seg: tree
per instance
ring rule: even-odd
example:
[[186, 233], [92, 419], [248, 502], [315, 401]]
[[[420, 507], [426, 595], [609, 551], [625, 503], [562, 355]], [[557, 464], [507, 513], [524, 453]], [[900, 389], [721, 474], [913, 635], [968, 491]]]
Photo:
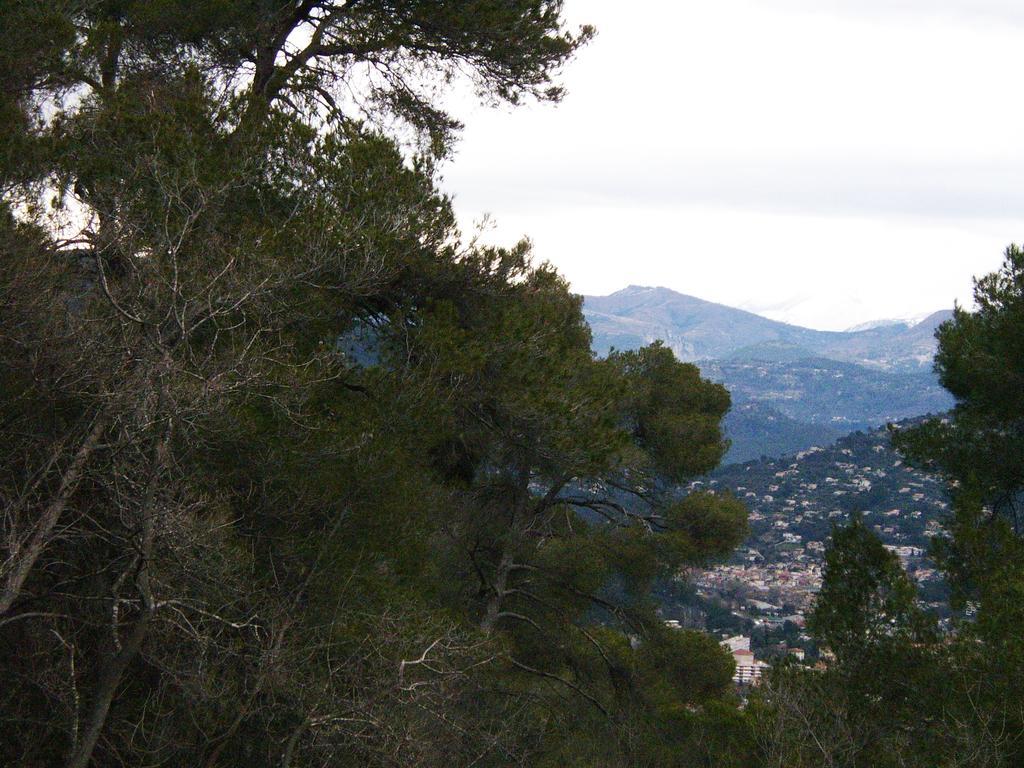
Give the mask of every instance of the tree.
[[1011, 552], [1022, 532], [1024, 503], [1024, 345], [1021, 340], [1024, 327], [1024, 251], [1014, 244], [1007, 249], [1001, 270], [975, 280], [975, 313], [957, 307], [953, 319], [941, 325], [937, 333], [939, 345], [935, 366], [942, 384], [954, 395], [957, 403], [949, 417], [931, 419], [918, 427], [894, 434], [897, 447], [915, 461], [944, 475], [953, 487], [955, 517], [950, 522], [951, 540], [942, 557], [956, 585], [967, 595], [982, 576], [974, 571], [1012, 558]]
[[821, 589], [808, 623], [809, 630], [841, 659], [855, 658], [881, 644], [910, 640], [918, 641], [926, 637], [928, 632], [927, 620], [916, 604], [916, 589], [895, 555], [887, 550], [875, 534], [867, 529], [859, 517], [855, 517], [848, 526], [834, 531], [825, 558], [825, 568]]
[[[507, 642], [506, 662], [534, 697], [579, 695], [605, 720], [627, 701], [630, 688], [646, 687], [633, 672], [631, 636], [647, 651], [667, 640], [647, 598], [653, 580], [731, 550], [745, 530], [745, 509], [732, 498], [702, 495], [676, 500], [673, 483], [714, 466], [724, 450], [718, 422], [728, 405], [726, 390], [701, 379], [695, 367], [679, 363], [660, 345], [595, 361], [578, 300], [549, 268], [529, 269], [521, 252], [491, 252], [482, 269], [511, 283], [513, 289], [476, 306], [450, 301], [437, 304], [426, 322], [406, 336], [391, 354], [416, 363], [417, 375], [428, 376], [419, 386], [439, 393], [431, 461], [441, 480], [456, 491], [443, 530], [451, 601], [478, 621], [481, 632]], [[728, 682], [728, 673], [709, 686], [720, 696]], [[692, 670], [694, 662], [681, 655], [676, 664]]]
[[1009, 764], [1019, 757], [1019, 742], [1024, 731], [1024, 721], [1018, 708], [1007, 704], [1021, 683], [1018, 641], [1024, 622], [1020, 598], [1024, 591], [1022, 520], [1024, 484], [1024, 371], [1024, 250], [1011, 244], [1000, 270], [975, 280], [974, 296], [977, 309], [972, 313], [958, 307], [953, 318], [939, 328], [936, 367], [942, 382], [958, 401], [951, 414], [895, 435], [895, 443], [910, 459], [947, 477], [953, 499], [953, 514], [947, 522], [947, 536], [937, 543], [935, 554], [951, 580], [956, 603], [976, 610], [976, 621], [965, 621], [957, 628], [960, 641], [951, 647], [950, 666], [957, 671], [956, 701], [962, 713], [954, 723], [971, 723], [969, 727], [950, 728], [961, 752], [974, 751], [992, 764]]
[[591, 34], [565, 30], [559, 2], [97, 2], [15, 0], [1, 8], [0, 146], [0, 499], [3, 503], [0, 573], [0, 761], [14, 765], [356, 765], [401, 766], [555, 764], [585, 739], [579, 758], [630, 765], [710, 754], [714, 724], [738, 722], [729, 694], [730, 661], [711, 639], [665, 629], [648, 598], [651, 580], [725, 553], [743, 535], [745, 512], [729, 496], [676, 496], [675, 483], [714, 467], [725, 448], [718, 426], [729, 396], [660, 346], [595, 360], [579, 301], [551, 268], [531, 265], [528, 243], [498, 250], [463, 241], [433, 173], [456, 124], [433, 96], [461, 72], [489, 99], [558, 98], [557, 70]]
[[939, 328], [936, 367], [943, 384], [958, 400], [952, 413], [893, 434], [894, 443], [911, 460], [948, 478], [954, 510], [932, 553], [952, 584], [955, 604], [962, 609], [949, 634], [939, 638], [914, 604], [916, 592], [897, 562], [859, 522], [836, 534], [811, 628], [837, 652], [837, 662], [820, 676], [789, 672], [777, 677], [761, 702], [762, 752], [771, 764], [816, 764], [815, 759], [843, 765], [1010, 766], [1020, 762], [1024, 723], [1020, 706], [1022, 606], [1024, 590], [1020, 528], [1020, 495], [1023, 482], [1024, 352], [1024, 252], [1012, 245], [1000, 270], [975, 281], [976, 312], [957, 308], [953, 318]]
[[[335, 123], [367, 118], [381, 126], [397, 117], [427, 141], [422, 146], [439, 155], [449, 150], [459, 122], [440, 107], [440, 93], [458, 79], [469, 79], [483, 99], [518, 103], [529, 97], [556, 102], [564, 92], [555, 80], [558, 69], [594, 34], [589, 26], [572, 33], [563, 26], [561, 0], [447, 0], [443, 2], [367, 0], [258, 0], [186, 2], [182, 0], [99, 2], [69, 0], [56, 4], [17, 0], [5, 18], [20, 65], [9, 73], [44, 94], [57, 94], [69, 87], [83, 87], [100, 96], [114, 95], [122, 83], [164, 71], [179, 74], [187, 67], [202, 70], [223, 103], [239, 95], [245, 117], [234, 125], [244, 142], [277, 110], [311, 122]], [[52, 51], [60, 55], [38, 61]]]
[[[212, 765], [257, 758], [276, 764], [304, 753], [364, 755], [380, 764], [403, 749], [424, 765], [444, 754], [435, 734], [459, 732], [476, 757], [505, 744], [488, 725], [462, 727], [464, 698], [476, 686], [462, 669], [485, 663], [494, 651], [433, 611], [411, 609], [399, 623], [376, 603], [372, 617], [356, 622], [338, 608], [346, 591], [323, 576], [346, 530], [345, 495], [370, 491], [362, 467], [418, 480], [412, 471], [331, 410], [363, 405], [368, 392], [336, 340], [360, 324], [415, 321], [417, 309], [465, 277], [449, 204], [434, 190], [430, 157], [404, 157], [394, 141], [361, 125], [358, 117], [403, 116], [442, 153], [455, 123], [427, 100], [433, 76], [469, 70], [483, 92], [513, 101], [529, 93], [553, 99], [552, 72], [584, 41], [563, 31], [558, 3], [319, 3], [17, 2], [0, 9], [2, 75], [0, 161], [2, 452], [3, 548], [0, 566], [0, 658], [5, 676], [0, 747], [4, 763], [174, 762]], [[331, 463], [357, 453], [352, 479], [340, 489], [325, 480]], [[321, 463], [304, 483], [293, 475], [306, 449], [316, 445]], [[406, 684], [396, 689], [390, 673], [407, 661]], [[302, 672], [318, 683], [301, 691], [290, 682]], [[342, 674], [331, 660], [346, 656], [354, 660]], [[360, 92], [354, 103], [336, 97]]]

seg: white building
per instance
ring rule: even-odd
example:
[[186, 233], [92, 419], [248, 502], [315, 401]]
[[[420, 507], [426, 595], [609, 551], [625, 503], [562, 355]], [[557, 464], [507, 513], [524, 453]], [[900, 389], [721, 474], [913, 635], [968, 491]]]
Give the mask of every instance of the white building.
[[738, 684], [756, 684], [760, 679], [764, 671], [770, 665], [755, 659], [752, 651], [740, 649], [733, 651], [733, 658], [736, 665], [736, 669], [733, 677], [733, 681]]

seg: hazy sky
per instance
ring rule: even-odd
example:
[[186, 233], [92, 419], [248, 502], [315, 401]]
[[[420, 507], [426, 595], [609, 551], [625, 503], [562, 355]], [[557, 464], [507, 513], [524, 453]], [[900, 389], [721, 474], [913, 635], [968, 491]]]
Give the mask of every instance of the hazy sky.
[[607, 294], [629, 284], [658, 285], [811, 327], [839, 329], [873, 319], [912, 316], [970, 300], [971, 276], [997, 268], [1006, 244], [1024, 237], [1024, 108], [1020, 52], [1024, 41], [1024, 1], [1002, 0], [566, 0], [570, 21], [596, 24], [599, 35], [563, 73], [569, 93], [563, 104], [496, 109], [467, 106], [456, 110], [467, 125], [456, 158], [444, 169], [445, 183], [466, 226], [488, 212], [497, 223], [487, 238], [507, 243], [525, 235], [533, 240], [538, 258], [554, 262], [581, 293]]

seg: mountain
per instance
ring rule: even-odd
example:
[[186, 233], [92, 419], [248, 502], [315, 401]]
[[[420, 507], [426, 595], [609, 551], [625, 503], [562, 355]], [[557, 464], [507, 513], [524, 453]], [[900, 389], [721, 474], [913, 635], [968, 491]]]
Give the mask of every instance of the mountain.
[[826, 445], [845, 433], [878, 427], [894, 421], [949, 410], [955, 401], [939, 384], [933, 372], [893, 373], [823, 358], [803, 358], [779, 362], [731, 360], [697, 362], [704, 376], [725, 385], [730, 391], [734, 404], [723, 424], [725, 433], [732, 443], [724, 461], [737, 462], [764, 456], [778, 456], [816, 446]]
[[851, 332], [820, 331], [771, 320], [749, 312], [678, 293], [667, 288], [631, 286], [608, 296], [585, 296], [584, 313], [594, 333], [594, 348], [600, 354], [606, 354], [610, 348], [631, 349], [661, 339], [680, 359], [691, 361], [737, 357], [748, 360], [783, 361], [811, 357], [827, 358], [892, 372], [918, 372], [930, 369], [935, 347], [934, 332], [936, 327], [951, 316], [951, 311], [938, 311], [915, 324], [904, 322], [887, 323]]
[[723, 430], [730, 443], [730, 447], [724, 459], [726, 463], [741, 462], [762, 457], [778, 456], [805, 448], [830, 444], [845, 433], [841, 430], [830, 426], [805, 422], [794, 419], [765, 403], [747, 402], [734, 405], [723, 421]]
[[731, 446], [725, 460], [731, 462], [780, 455], [827, 444], [852, 430], [871, 429], [892, 421], [948, 410], [954, 402], [930, 370], [935, 348], [934, 329], [952, 314], [938, 311], [918, 321], [880, 321], [849, 332], [825, 332], [777, 322], [746, 311], [680, 294], [665, 288], [632, 286], [606, 297], [585, 297], [584, 313], [591, 326], [595, 352], [605, 354], [612, 348], [631, 349], [662, 339], [681, 359], [697, 363], [706, 377], [724, 384], [732, 393], [733, 407], [723, 425]]
[[938, 383], [933, 373], [891, 373], [824, 358], [804, 358], [799, 360], [779, 362], [730, 360], [720, 361], [704, 360], [697, 363], [705, 377], [724, 384], [731, 392], [735, 404], [752, 402], [769, 405], [791, 419], [831, 427], [847, 432], [882, 425], [888, 422], [948, 410], [954, 404], [951, 396]]

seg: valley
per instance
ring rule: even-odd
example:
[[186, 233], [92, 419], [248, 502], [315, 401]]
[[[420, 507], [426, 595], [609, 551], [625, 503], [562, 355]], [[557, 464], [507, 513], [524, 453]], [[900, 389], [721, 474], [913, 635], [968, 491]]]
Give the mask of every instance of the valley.
[[936, 326], [951, 314], [937, 311], [916, 324], [890, 320], [847, 332], [826, 332], [789, 325], [662, 288], [630, 287], [609, 296], [585, 298], [585, 313], [593, 329], [593, 347], [598, 355], [660, 341], [678, 356], [697, 365], [705, 377], [727, 386], [733, 405], [722, 425], [730, 446], [720, 468], [684, 489], [733, 494], [749, 508], [749, 536], [725, 563], [690, 572], [661, 596], [665, 619], [723, 634], [761, 632], [788, 622], [800, 627], [821, 585], [825, 549], [833, 531], [858, 515], [898, 558], [917, 583], [928, 609], [948, 615], [945, 585], [928, 557], [931, 540], [939, 534], [950, 503], [941, 480], [910, 467], [891, 447], [888, 425], [908, 425], [923, 416], [949, 411], [954, 401], [931, 370]]

